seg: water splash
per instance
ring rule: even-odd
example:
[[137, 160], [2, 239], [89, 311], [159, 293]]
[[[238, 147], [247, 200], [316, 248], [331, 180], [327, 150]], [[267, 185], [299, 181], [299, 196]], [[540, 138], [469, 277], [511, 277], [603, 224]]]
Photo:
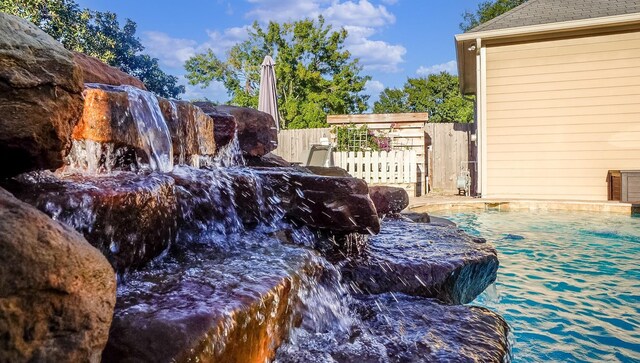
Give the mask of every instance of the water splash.
[[217, 154], [214, 160], [214, 165], [222, 167], [245, 166], [246, 164], [242, 152], [238, 138], [238, 134], [236, 129], [232, 141], [218, 150]]

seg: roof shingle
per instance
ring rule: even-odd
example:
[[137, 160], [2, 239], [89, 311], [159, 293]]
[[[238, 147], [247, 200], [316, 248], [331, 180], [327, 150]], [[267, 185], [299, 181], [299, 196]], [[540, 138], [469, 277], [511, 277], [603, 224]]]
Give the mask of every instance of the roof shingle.
[[468, 31], [467, 33], [483, 31], [518, 27], [594, 18], [635, 13], [640, 13], [640, 0], [529, 0], [523, 4], [499, 16]]

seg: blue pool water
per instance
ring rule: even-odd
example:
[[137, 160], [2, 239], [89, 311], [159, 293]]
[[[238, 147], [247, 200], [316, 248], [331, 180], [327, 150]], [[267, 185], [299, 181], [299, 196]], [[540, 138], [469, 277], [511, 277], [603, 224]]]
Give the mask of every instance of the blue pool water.
[[441, 215], [454, 221], [470, 234], [482, 236], [495, 245], [499, 253], [500, 265], [497, 282], [472, 303], [485, 306], [503, 315], [513, 329], [513, 362], [640, 362], [640, 219], [621, 215], [555, 212], [508, 212], [488, 211], [479, 213], [465, 213]]

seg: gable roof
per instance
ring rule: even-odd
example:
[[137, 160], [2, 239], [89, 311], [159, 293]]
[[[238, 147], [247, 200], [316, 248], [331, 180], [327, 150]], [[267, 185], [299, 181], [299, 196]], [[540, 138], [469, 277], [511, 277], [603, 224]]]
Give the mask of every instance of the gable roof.
[[491, 20], [472, 28], [467, 33], [535, 25], [596, 18], [603, 17], [636, 13], [640, 13], [640, 0], [530, 0], [517, 7]]

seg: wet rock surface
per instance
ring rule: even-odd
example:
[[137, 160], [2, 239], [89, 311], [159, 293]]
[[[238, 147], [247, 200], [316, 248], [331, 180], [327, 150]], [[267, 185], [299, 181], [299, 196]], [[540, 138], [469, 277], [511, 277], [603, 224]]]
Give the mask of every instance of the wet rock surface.
[[[352, 176], [344, 169], [336, 166], [332, 167], [307, 166], [304, 167], [314, 174], [318, 175], [327, 176], [350, 177]], [[370, 189], [371, 191], [371, 186]]]
[[174, 163], [179, 164], [186, 164], [194, 166], [200, 166], [200, 161], [192, 160], [201, 156], [213, 158], [216, 152], [216, 142], [214, 136], [214, 120], [203, 112], [200, 108], [187, 101], [178, 101], [162, 99], [160, 97], [159, 104], [165, 120], [169, 127], [173, 147]]
[[260, 157], [250, 157], [246, 158], [247, 165], [255, 167], [290, 167], [293, 165], [287, 161], [283, 158], [277, 155], [270, 153], [268, 153]]
[[115, 67], [110, 66], [94, 57], [73, 51], [73, 61], [82, 70], [82, 75], [83, 83], [98, 83], [118, 86], [121, 85], [130, 85], [145, 90], [146, 88], [142, 81], [126, 73]]
[[310, 251], [299, 248], [283, 246], [262, 236], [242, 235], [228, 244], [235, 247], [223, 249], [207, 244], [177, 245], [160, 266], [147, 268], [130, 275], [127, 284], [119, 287], [117, 305], [108, 343], [103, 355], [103, 361], [111, 362], [132, 361], [161, 362], [178, 361], [243, 362], [266, 362], [273, 357], [276, 349], [299, 318], [295, 313], [304, 300], [299, 293], [312, 288], [321, 271], [319, 262]]
[[503, 318], [487, 309], [479, 307], [441, 305], [437, 300], [412, 297], [401, 294], [381, 294], [383, 295], [360, 296], [351, 301], [350, 308], [354, 313], [354, 320], [350, 328], [341, 332], [311, 332], [307, 330], [298, 330], [293, 333], [294, 344], [286, 344], [278, 350], [276, 361], [282, 363], [326, 362], [344, 363], [351, 362], [375, 363], [411, 362], [504, 362], [510, 353], [507, 338], [509, 328]]
[[175, 238], [177, 229], [177, 206], [173, 179], [165, 175], [157, 173], [140, 174], [127, 172], [121, 172], [106, 176], [94, 177], [79, 175], [59, 175], [49, 172], [22, 174], [4, 185], [20, 199], [36, 207], [54, 219], [67, 225], [82, 233], [89, 242], [103, 253], [118, 272], [142, 266], [165, 251]]
[[240, 107], [225, 105], [214, 105], [203, 102], [194, 103], [208, 113], [213, 112], [230, 114], [234, 117], [237, 124], [237, 137], [242, 151], [245, 156], [262, 156], [274, 150], [277, 146], [277, 132], [275, 122], [272, 116], [266, 113], [250, 108]]
[[379, 232], [380, 228], [379, 220], [372, 202], [369, 197], [367, 184], [363, 180], [346, 177], [326, 177], [279, 169], [281, 170], [255, 168], [256, 173], [264, 179], [266, 185], [270, 185], [281, 200], [286, 217], [299, 225], [304, 225], [310, 228], [330, 230], [338, 234], [346, 234], [355, 232], [365, 234], [374, 234]]
[[71, 131], [80, 118], [82, 107], [82, 72], [73, 61], [73, 54], [48, 35], [26, 20], [0, 12], [0, 152], [3, 156], [0, 171], [0, 176], [11, 176], [24, 172], [39, 169], [54, 169], [63, 165], [63, 159], [71, 144]]
[[27, 204], [19, 201], [4, 190], [0, 188], [0, 337], [0, 360], [4, 362], [99, 362], [101, 352], [106, 342], [115, 302], [116, 279], [113, 270], [102, 254], [88, 243], [80, 234], [48, 217]]
[[498, 264], [496, 249], [478, 239], [474, 239], [458, 229], [447, 226], [414, 223], [401, 220], [385, 220], [380, 234], [370, 238], [362, 254], [349, 260], [342, 270], [344, 280], [357, 292], [376, 294], [388, 292], [400, 292], [410, 295], [436, 298], [448, 304], [462, 304], [470, 302], [496, 280]]
[[402, 188], [386, 186], [369, 186], [369, 194], [375, 206], [378, 213], [381, 214], [398, 213], [407, 207], [409, 203], [409, 197], [407, 191]]
[[203, 112], [214, 120], [215, 136], [215, 141], [218, 147], [218, 149], [227, 145], [232, 142], [236, 134], [237, 128], [237, 123], [235, 117], [228, 113], [217, 110], [216, 105], [209, 102], [194, 102], [193, 104], [203, 110]]

